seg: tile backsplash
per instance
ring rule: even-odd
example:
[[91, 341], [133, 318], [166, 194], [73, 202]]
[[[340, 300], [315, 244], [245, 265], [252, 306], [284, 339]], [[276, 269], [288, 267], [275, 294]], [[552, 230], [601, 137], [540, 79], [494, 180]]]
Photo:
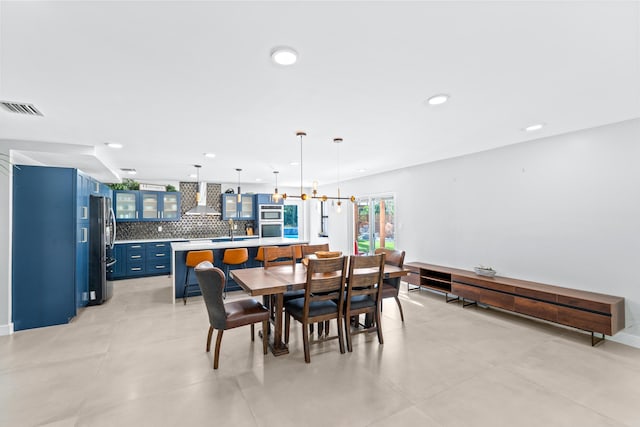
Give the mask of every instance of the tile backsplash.
[[[143, 222], [117, 222], [117, 241], [126, 240], [157, 239], [166, 239], [170, 238], [183, 239], [190, 239], [229, 236], [229, 225], [227, 221], [223, 221], [221, 216], [193, 216], [184, 214], [196, 205], [197, 182], [180, 182], [179, 188], [181, 193], [181, 218], [177, 221]], [[207, 183], [207, 205], [221, 212], [221, 184]], [[253, 221], [235, 221], [237, 228], [234, 235], [245, 235], [245, 226], [253, 225]], [[157, 230], [161, 227], [162, 231]]]

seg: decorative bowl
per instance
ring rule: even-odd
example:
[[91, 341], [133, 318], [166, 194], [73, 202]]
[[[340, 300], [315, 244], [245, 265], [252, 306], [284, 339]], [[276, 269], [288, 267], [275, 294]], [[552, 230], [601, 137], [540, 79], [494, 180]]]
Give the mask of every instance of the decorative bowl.
[[339, 251], [316, 251], [315, 254], [317, 258], [336, 258], [341, 256], [343, 252]]
[[474, 272], [479, 275], [490, 277], [492, 277], [496, 275], [496, 271], [491, 268], [492, 267], [486, 267], [480, 266], [478, 267], [474, 267]]

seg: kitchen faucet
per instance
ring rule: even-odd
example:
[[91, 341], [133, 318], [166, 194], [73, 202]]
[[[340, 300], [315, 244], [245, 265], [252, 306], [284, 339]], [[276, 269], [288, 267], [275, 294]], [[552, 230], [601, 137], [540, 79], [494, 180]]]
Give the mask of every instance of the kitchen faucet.
[[233, 219], [229, 219], [229, 236], [232, 242], [234, 239], [233, 231], [234, 223]]

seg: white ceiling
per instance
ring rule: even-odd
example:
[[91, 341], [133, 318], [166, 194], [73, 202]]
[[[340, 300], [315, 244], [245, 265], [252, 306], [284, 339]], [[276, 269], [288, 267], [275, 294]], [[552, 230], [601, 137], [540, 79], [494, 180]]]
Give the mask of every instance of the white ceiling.
[[[190, 179], [194, 163], [202, 164], [201, 180], [236, 183], [240, 167], [242, 182], [273, 182], [272, 170], [280, 170], [280, 186], [299, 184], [300, 169], [288, 163], [300, 158], [297, 129], [309, 133], [304, 142], [304, 181], [335, 182], [339, 155], [341, 180], [485, 150], [538, 138], [640, 117], [640, 5], [639, 1], [565, 2], [172, 2], [17, 2], [0, 1], [0, 100], [33, 103], [45, 117], [23, 116], [0, 109], [0, 142], [43, 164], [77, 166], [104, 182], [115, 182], [120, 168], [136, 168], [138, 182], [173, 182]], [[299, 51], [299, 63], [285, 68], [270, 63], [269, 51], [277, 45], [288, 45]], [[451, 94], [449, 103], [436, 107], [426, 105], [424, 100], [437, 93]], [[526, 134], [521, 128], [540, 121], [547, 124], [541, 131]], [[124, 144], [121, 150], [106, 149], [106, 141]], [[345, 138], [339, 150], [331, 142], [334, 137]], [[204, 159], [204, 152], [215, 152], [216, 159]]]

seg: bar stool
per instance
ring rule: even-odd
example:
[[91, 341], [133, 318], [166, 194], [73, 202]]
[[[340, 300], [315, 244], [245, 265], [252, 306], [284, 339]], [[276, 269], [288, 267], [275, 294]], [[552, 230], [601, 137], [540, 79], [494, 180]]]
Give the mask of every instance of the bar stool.
[[[229, 278], [229, 270], [231, 265], [243, 265], [243, 268], [246, 268], [246, 263], [248, 260], [248, 252], [247, 248], [231, 248], [225, 250], [223, 255], [223, 259], [222, 263], [226, 268], [226, 282], [228, 282]], [[223, 292], [223, 297], [226, 297], [226, 283]]]
[[200, 250], [198, 251], [191, 251], [187, 252], [186, 258], [186, 262], [187, 272], [185, 276], [185, 279], [183, 291], [183, 299], [184, 305], [186, 305], [189, 287], [198, 287], [198, 284], [189, 284], [189, 274], [192, 269], [196, 267], [199, 263], [204, 261], [208, 261], [213, 264], [214, 260], [213, 250]]
[[268, 247], [278, 247], [276, 246], [263, 246], [259, 247], [255, 258], [254, 259], [259, 262], [263, 264], [265, 259], [264, 256], [264, 249]]

